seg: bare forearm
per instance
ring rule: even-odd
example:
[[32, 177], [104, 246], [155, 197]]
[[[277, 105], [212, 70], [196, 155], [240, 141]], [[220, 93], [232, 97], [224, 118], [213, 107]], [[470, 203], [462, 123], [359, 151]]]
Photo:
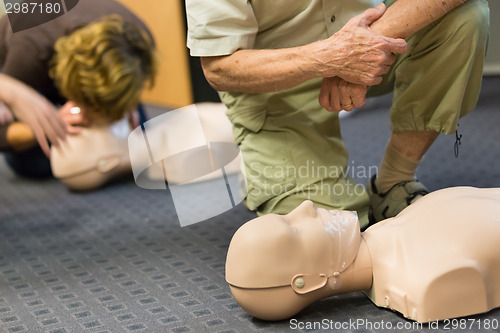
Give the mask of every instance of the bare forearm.
[[[348, 79], [345, 74], [342, 62], [346, 53], [346, 41], [341, 39], [343, 35], [339, 33], [326, 40], [295, 48], [270, 50], [240, 50], [228, 56], [202, 58], [202, 63], [206, 78], [216, 90], [223, 91], [258, 93], [272, 92], [291, 88], [312, 78], [339, 76], [351, 82], [356, 83]], [[404, 38], [409, 36], [438, 19], [454, 8], [469, 0], [420, 0], [416, 2], [412, 0], [399, 0], [386, 10], [383, 16], [369, 26], [377, 34], [392, 38]], [[371, 77], [364, 77], [367, 72], [359, 71], [359, 80], [364, 80], [366, 84], [378, 84], [373, 77], [376, 73], [371, 73]]]
[[468, 1], [468, 0], [399, 0], [389, 7], [381, 18], [373, 23], [371, 27], [375, 32], [388, 37], [397, 38], [405, 38], [410, 36], [433, 22], [437, 20], [456, 7]]
[[228, 56], [202, 58], [202, 64], [206, 78], [209, 82], [216, 90], [225, 91], [242, 91], [250, 93], [271, 92], [288, 89], [315, 77], [315, 68], [308, 54], [310, 46], [305, 46], [285, 49], [265, 50], [253, 50], [251, 49], [239, 50]]

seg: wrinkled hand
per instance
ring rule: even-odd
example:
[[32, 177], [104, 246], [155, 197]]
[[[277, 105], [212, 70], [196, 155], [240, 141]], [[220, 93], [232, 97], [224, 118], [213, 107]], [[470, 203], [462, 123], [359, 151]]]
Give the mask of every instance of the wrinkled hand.
[[71, 134], [76, 135], [81, 133], [82, 127], [86, 127], [91, 124], [90, 120], [86, 117], [84, 109], [78, 107], [76, 103], [72, 101], [69, 101], [63, 105], [59, 111], [59, 114], [63, 121], [65, 125], [66, 131]]
[[378, 6], [367, 10], [363, 13], [352, 18], [342, 29], [326, 40], [317, 43], [320, 45], [315, 56], [317, 61], [323, 64], [325, 69], [323, 77], [329, 77], [338, 76], [346, 81], [361, 85], [375, 85], [381, 83], [383, 75], [387, 73], [395, 60], [395, 53], [405, 53], [407, 50], [407, 42], [403, 39], [395, 39], [376, 34], [370, 27], [371, 24], [383, 15], [386, 9], [384, 3]]
[[324, 78], [322, 84], [319, 96], [319, 102], [322, 107], [331, 112], [350, 111], [356, 108], [362, 107], [365, 103], [367, 90], [366, 86], [350, 83], [338, 77], [334, 77], [332, 78]]
[[59, 146], [60, 141], [65, 139], [66, 135], [65, 126], [62, 120], [59, 116], [55, 107], [45, 98], [33, 89], [17, 80], [11, 78], [4, 75], [3, 77], [6, 83], [5, 88], [8, 94], [5, 99], [6, 104], [17, 120], [26, 124], [31, 128], [40, 146], [48, 158], [50, 156], [49, 141], [55, 146]]

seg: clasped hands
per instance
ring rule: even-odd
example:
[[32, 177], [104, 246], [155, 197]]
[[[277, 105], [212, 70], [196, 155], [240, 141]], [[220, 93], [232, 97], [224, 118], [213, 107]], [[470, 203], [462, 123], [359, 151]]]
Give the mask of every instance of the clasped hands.
[[396, 58], [395, 53], [401, 54], [407, 52], [407, 42], [403, 39], [395, 39], [376, 34], [369, 26], [381, 17], [386, 9], [385, 5], [380, 5], [352, 18], [341, 30], [322, 43], [332, 46], [336, 51], [331, 60], [324, 63], [336, 68], [335, 76], [325, 75], [323, 79], [319, 97], [319, 104], [330, 112], [349, 111], [364, 105], [367, 91], [367, 86], [381, 84], [383, 75], [387, 73]]

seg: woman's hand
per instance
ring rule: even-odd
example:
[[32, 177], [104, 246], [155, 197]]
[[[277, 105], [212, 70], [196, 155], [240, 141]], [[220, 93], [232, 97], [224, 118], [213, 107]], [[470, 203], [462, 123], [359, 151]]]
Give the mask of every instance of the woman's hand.
[[22, 122], [29, 126], [46, 156], [50, 156], [49, 141], [55, 146], [59, 146], [61, 140], [65, 140], [66, 134], [65, 125], [53, 104], [33, 89], [25, 84], [6, 75], [0, 73], [0, 87], [1, 93], [0, 98], [12, 113], [18, 121]]
[[81, 132], [81, 128], [84, 127], [90, 126], [91, 122], [86, 116], [83, 108], [78, 107], [76, 103], [72, 101], [68, 101], [67, 103], [63, 105], [59, 111], [59, 113], [65, 125], [67, 132], [71, 134], [78, 134]]

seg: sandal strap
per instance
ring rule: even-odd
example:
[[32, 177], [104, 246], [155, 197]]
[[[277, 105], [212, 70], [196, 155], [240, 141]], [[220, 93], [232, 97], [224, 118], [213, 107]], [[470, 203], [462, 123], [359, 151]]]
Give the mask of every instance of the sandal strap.
[[408, 194], [407, 199], [407, 204], [410, 205], [413, 200], [418, 196], [423, 196], [429, 193], [428, 189], [420, 182], [416, 180], [414, 181], [405, 182], [403, 185]]
[[382, 214], [383, 218], [387, 218], [395, 216], [407, 206], [411, 204], [412, 200], [419, 195], [425, 195], [429, 193], [426, 187], [422, 183], [417, 180], [410, 181], [401, 182], [392, 186], [390, 190], [385, 193], [380, 195], [381, 197], [385, 198], [384, 203], [386, 206]]
[[373, 192], [371, 200], [371, 211], [373, 215], [372, 218], [377, 221], [395, 216], [405, 208], [411, 204], [413, 200], [419, 196], [423, 196], [429, 193], [428, 189], [423, 184], [417, 180], [405, 181], [395, 184], [385, 193], [379, 193], [374, 183], [375, 177], [371, 178], [370, 190]]

